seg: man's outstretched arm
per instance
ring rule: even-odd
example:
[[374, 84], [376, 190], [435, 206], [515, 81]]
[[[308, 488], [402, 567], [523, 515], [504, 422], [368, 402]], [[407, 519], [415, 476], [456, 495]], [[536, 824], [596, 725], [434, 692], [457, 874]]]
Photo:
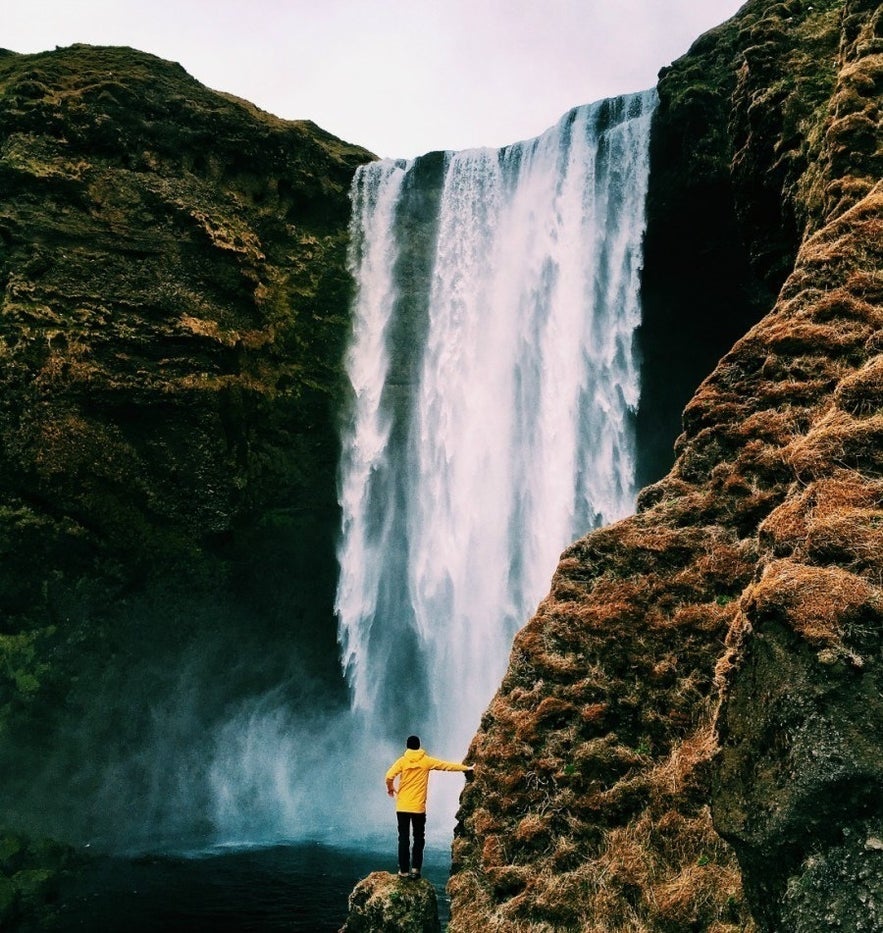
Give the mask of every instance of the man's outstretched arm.
[[431, 770], [453, 771], [466, 772], [472, 772], [475, 767], [471, 764], [466, 764], [449, 762], [439, 759], [429, 758], [429, 766]]

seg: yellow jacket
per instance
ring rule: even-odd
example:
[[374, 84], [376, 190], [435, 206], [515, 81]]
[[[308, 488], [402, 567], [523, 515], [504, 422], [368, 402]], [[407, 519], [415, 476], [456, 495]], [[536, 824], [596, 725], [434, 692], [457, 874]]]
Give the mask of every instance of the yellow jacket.
[[405, 754], [390, 767], [386, 774], [387, 785], [390, 786], [395, 776], [400, 775], [396, 807], [397, 811], [411, 813], [424, 813], [426, 808], [429, 774], [430, 770], [455, 771], [464, 772], [471, 769], [466, 765], [448, 762], [431, 757], [422, 749], [406, 749]]

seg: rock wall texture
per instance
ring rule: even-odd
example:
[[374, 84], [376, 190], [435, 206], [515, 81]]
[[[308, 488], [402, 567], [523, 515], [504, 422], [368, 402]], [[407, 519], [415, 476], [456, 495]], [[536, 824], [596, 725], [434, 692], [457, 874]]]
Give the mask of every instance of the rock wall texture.
[[[128, 49], [76, 46], [34, 56], [0, 52], [0, 680], [1, 818], [20, 826], [42, 812], [53, 835], [98, 787], [89, 776], [54, 813], [47, 799], [23, 813], [34, 776], [51, 757], [66, 772], [101, 756], [125, 755], [150, 732], [150, 697], [169, 696], [176, 706], [188, 652], [190, 682], [209, 681], [212, 695], [187, 701], [192, 735], [204, 731], [199, 722], [234, 696], [262, 687], [252, 681], [259, 666], [273, 684], [285, 683], [294, 657], [319, 678], [336, 676], [333, 598], [335, 573], [337, 414], [342, 396], [341, 357], [349, 326], [350, 279], [345, 264], [350, 180], [357, 165], [373, 157], [306, 122], [286, 122], [198, 84], [180, 66]], [[240, 663], [257, 652], [262, 665]]]
[[[722, 748], [715, 765], [714, 823], [736, 848], [754, 914], [762, 930], [877, 930], [883, 928], [883, 805], [879, 792], [883, 770], [883, 482], [883, 112], [883, 11], [874, 3], [848, 3], [844, 9], [837, 85], [829, 105], [813, 174], [810, 213], [818, 212], [820, 229], [807, 238], [773, 315], [743, 342], [745, 363], [787, 329], [787, 354], [778, 353], [782, 382], [796, 381], [815, 401], [802, 428], [783, 437], [781, 457], [793, 477], [788, 496], [758, 527], [760, 558], [728, 637], [729, 651], [719, 667], [723, 690], [717, 725]], [[818, 328], [818, 340], [806, 340]]]
[[880, 725], [881, 602], [881, 326], [883, 322], [883, 153], [880, 106], [883, 89], [883, 11], [867, 0], [838, 3], [748, 3], [735, 19], [706, 37], [662, 79], [672, 100], [683, 76], [715, 46], [726, 48], [734, 94], [725, 121], [713, 120], [704, 137], [728, 133], [733, 153], [730, 185], [753, 276], [773, 282], [790, 266], [774, 308], [724, 358], [686, 407], [673, 470], [641, 494], [637, 515], [578, 541], [563, 554], [549, 594], [514, 644], [508, 672], [469, 751], [477, 774], [464, 793], [453, 854], [451, 931], [618, 931], [878, 929], [881, 880]]

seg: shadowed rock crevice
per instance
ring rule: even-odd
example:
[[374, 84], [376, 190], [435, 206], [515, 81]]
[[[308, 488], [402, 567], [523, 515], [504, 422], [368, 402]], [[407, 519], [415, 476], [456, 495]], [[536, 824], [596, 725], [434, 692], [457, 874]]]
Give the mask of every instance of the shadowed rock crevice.
[[747, 3], [736, 18], [697, 39], [688, 54], [660, 72], [660, 104], [654, 121], [643, 275], [643, 318], [638, 337], [642, 358], [642, 395], [638, 415], [639, 485], [656, 482], [672, 465], [671, 438], [679, 433], [681, 411], [701, 382], [731, 345], [768, 311], [791, 268], [811, 212], [820, 210], [813, 180], [822, 136], [820, 111], [826, 109], [835, 82], [841, 0], [815, 3]]

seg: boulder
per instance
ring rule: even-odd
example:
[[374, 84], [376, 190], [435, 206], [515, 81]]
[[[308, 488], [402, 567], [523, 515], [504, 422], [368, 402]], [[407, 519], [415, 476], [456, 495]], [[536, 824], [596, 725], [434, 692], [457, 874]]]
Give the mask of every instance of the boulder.
[[431, 883], [425, 879], [407, 879], [385, 872], [374, 872], [357, 884], [349, 898], [349, 915], [340, 933], [440, 933], [441, 928], [439, 920], [436, 893]]

